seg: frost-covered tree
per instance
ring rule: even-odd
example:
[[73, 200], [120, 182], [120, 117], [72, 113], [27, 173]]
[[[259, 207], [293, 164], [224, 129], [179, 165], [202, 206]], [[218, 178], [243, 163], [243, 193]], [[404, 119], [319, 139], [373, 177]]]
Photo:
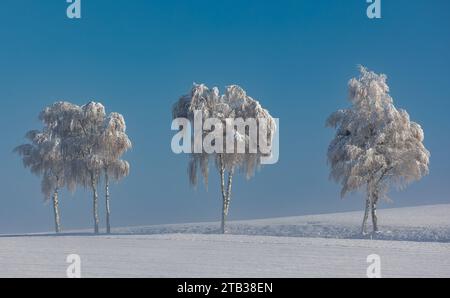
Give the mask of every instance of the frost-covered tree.
[[117, 181], [129, 175], [130, 168], [129, 163], [121, 158], [124, 153], [131, 148], [132, 145], [130, 140], [126, 133], [126, 126], [124, 118], [120, 113], [111, 113], [105, 120], [101, 133], [99, 149], [103, 168], [105, 183], [105, 193], [106, 217], [107, 233], [111, 233], [110, 216], [110, 176]]
[[424, 134], [420, 125], [411, 121], [407, 111], [394, 107], [393, 100], [389, 94], [389, 88], [386, 82], [387, 78], [384, 74], [379, 75], [361, 66], [359, 78], [352, 78], [349, 83], [349, 97], [352, 104], [351, 108], [335, 112], [327, 119], [327, 126], [335, 128], [337, 132], [328, 149], [328, 161], [331, 167], [331, 178], [342, 185], [341, 197], [355, 190], [363, 190], [367, 193], [365, 213], [361, 232], [366, 233], [366, 223], [371, 210], [374, 233], [378, 231], [376, 208], [380, 199], [386, 198], [390, 187], [395, 186], [400, 189], [428, 174], [430, 153], [424, 146]]
[[101, 136], [106, 115], [104, 105], [94, 102], [90, 102], [80, 107], [76, 106], [72, 107], [67, 104], [68, 109], [62, 111], [58, 114], [60, 118], [59, 124], [55, 126], [54, 131], [62, 136], [63, 147], [66, 153], [71, 159], [70, 165], [71, 171], [74, 176], [74, 181], [85, 188], [91, 188], [93, 196], [93, 208], [94, 232], [99, 234], [98, 196], [98, 186], [100, 179], [100, 175], [103, 168], [103, 164], [101, 148]]
[[39, 118], [44, 124], [42, 131], [36, 130], [30, 131], [25, 135], [29, 143], [17, 147], [13, 150], [21, 156], [24, 166], [30, 169], [32, 173], [42, 177], [41, 187], [46, 200], [52, 199], [55, 221], [55, 229], [58, 234], [61, 231], [59, 205], [59, 193], [60, 189], [66, 186], [73, 191], [76, 185], [69, 167], [70, 160], [63, 150], [61, 137], [63, 134], [55, 131], [55, 129], [61, 121], [66, 115], [63, 111], [69, 110], [75, 106], [65, 103], [59, 103], [45, 109], [40, 113]]
[[84, 187], [92, 189], [93, 199], [93, 207], [94, 229], [95, 233], [99, 233], [98, 196], [98, 187], [102, 171], [105, 175], [105, 184], [107, 232], [110, 233], [110, 205], [109, 176], [118, 181], [129, 174], [129, 163], [119, 158], [131, 147], [131, 143], [125, 132], [126, 128], [123, 116], [117, 113], [111, 113], [107, 118], [105, 108], [101, 103], [94, 102], [90, 102], [80, 107], [71, 108], [67, 110], [60, 127], [54, 130], [61, 129], [64, 136], [63, 141], [65, 150], [71, 159], [70, 167], [76, 183]]
[[64, 174], [64, 182], [61, 186], [66, 186], [69, 190], [74, 191], [77, 185], [77, 168], [73, 166], [74, 162], [77, 158], [77, 154], [71, 148], [72, 144], [67, 141], [74, 135], [73, 131], [74, 123], [74, 116], [81, 112], [81, 108], [78, 106], [68, 102], [57, 102], [47, 107], [40, 113], [39, 118], [44, 124], [44, 130], [50, 138], [57, 141], [58, 146], [57, 150], [62, 162], [60, 166], [61, 170]]
[[99, 232], [98, 195], [98, 185], [100, 181], [100, 175], [103, 167], [102, 158], [99, 146], [100, 146], [100, 137], [106, 115], [105, 108], [101, 103], [89, 102], [89, 103], [81, 107], [81, 115], [77, 118], [79, 127], [76, 131], [81, 133], [75, 139], [74, 147], [79, 154], [77, 162], [81, 167], [77, 172], [81, 174], [79, 181], [84, 187], [90, 187], [93, 195], [93, 207], [94, 231], [97, 235]]
[[55, 229], [56, 233], [61, 232], [59, 205], [58, 193], [63, 184], [64, 179], [61, 156], [58, 147], [58, 142], [45, 133], [40, 131], [31, 131], [26, 134], [26, 137], [30, 143], [21, 145], [15, 148], [14, 152], [18, 153], [22, 158], [23, 163], [26, 168], [29, 168], [32, 173], [42, 177], [41, 188], [46, 200], [52, 200], [54, 213]]
[[73, 192], [78, 184], [93, 191], [93, 212], [95, 233], [99, 233], [98, 198], [98, 187], [101, 173], [105, 172], [105, 182], [107, 213], [107, 230], [110, 231], [109, 177], [118, 180], [129, 174], [129, 164], [120, 158], [131, 146], [131, 142], [125, 132], [125, 122], [123, 116], [117, 113], [112, 113], [106, 118], [105, 107], [99, 103], [93, 102], [80, 106], [66, 102], [57, 102], [41, 111], [39, 118], [44, 124], [44, 131], [32, 131], [27, 134], [30, 143], [18, 147], [14, 150], [21, 155], [25, 166], [30, 168], [32, 172], [42, 176], [42, 189], [47, 198], [52, 195], [55, 211], [56, 230], [60, 231], [58, 205], [58, 191], [64, 186]]
[[[265, 152], [259, 148], [259, 144], [256, 144], [256, 150], [252, 152], [251, 147], [257, 141], [249, 135], [250, 127], [246, 125], [243, 132], [236, 127], [226, 130], [228, 119], [240, 119], [244, 121], [255, 119], [261, 135], [266, 135], [267, 146], [271, 151], [272, 140], [276, 127], [275, 121], [270, 115], [268, 111], [262, 108], [259, 102], [249, 97], [240, 86], [228, 86], [224, 95], [220, 95], [218, 88], [210, 89], [204, 85], [194, 85], [189, 95], [182, 96], [173, 107], [172, 114], [174, 119], [181, 118], [189, 119], [191, 123], [195, 123], [196, 111], [204, 120], [212, 118], [218, 119], [220, 122], [202, 129], [202, 140], [207, 140], [213, 135], [222, 134], [222, 144], [213, 137], [211, 145], [216, 148], [215, 152], [208, 152], [204, 147], [200, 150], [192, 150], [188, 169], [189, 179], [192, 185], [196, 185], [198, 181], [198, 172], [202, 175], [206, 186], [208, 182], [210, 161], [214, 163], [220, 175], [222, 199], [221, 233], [225, 233], [225, 224], [229, 211], [233, 178], [237, 170], [244, 171], [248, 180], [252, 177], [256, 169], [261, 163], [261, 158], [270, 155], [272, 152]], [[227, 139], [232, 141], [233, 150], [227, 150]], [[245, 148], [244, 152], [236, 150], [240, 147]], [[259, 125], [261, 120], [265, 121]], [[193, 144], [195, 148], [195, 139]]]

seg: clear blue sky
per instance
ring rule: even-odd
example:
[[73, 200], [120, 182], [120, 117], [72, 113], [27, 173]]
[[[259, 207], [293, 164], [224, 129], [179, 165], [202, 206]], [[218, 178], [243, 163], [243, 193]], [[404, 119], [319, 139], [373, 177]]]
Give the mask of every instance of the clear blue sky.
[[[426, 136], [426, 145], [432, 154], [430, 175], [402, 192], [391, 192], [394, 203], [383, 203], [382, 207], [391, 207], [450, 202], [450, 2], [446, 0], [422, 1], [406, 0], [382, 1], [383, 20], [369, 20], [365, 15], [366, 0], [295, 0], [287, 1], [213, 0], [146, 1], [142, 0], [82, 0], [82, 20], [70, 20], [65, 16], [66, 0], [1, 0], [0, 6], [0, 100], [2, 137], [0, 141], [0, 233], [42, 231], [53, 230], [52, 206], [43, 204], [39, 180], [22, 167], [20, 159], [11, 152], [13, 148], [24, 141], [23, 136], [27, 130], [41, 127], [36, 117], [42, 108], [60, 99], [80, 104], [93, 100], [103, 102], [108, 110], [123, 113], [135, 148], [125, 156], [131, 163], [131, 175], [120, 184], [112, 187], [112, 220], [114, 226], [219, 220], [220, 208], [217, 174], [213, 171], [208, 192], [202, 186], [195, 190], [188, 185], [186, 156], [175, 156], [170, 149], [171, 105], [196, 82], [222, 87], [238, 83], [272, 112], [281, 122], [281, 145], [280, 162], [274, 166], [266, 166], [249, 182], [241, 176], [235, 182], [230, 219], [240, 219], [296, 215], [362, 209], [363, 197], [359, 194], [340, 201], [339, 186], [328, 180], [326, 149], [334, 132], [324, 127], [325, 118], [334, 110], [347, 107], [347, 81], [357, 74], [356, 64], [363, 64], [376, 71], [387, 74], [396, 105], [407, 110], [413, 119], [423, 126]], [[73, 195], [64, 193], [61, 202], [63, 228], [91, 228], [91, 193], [80, 190]], [[101, 218], [104, 224], [103, 200]]]

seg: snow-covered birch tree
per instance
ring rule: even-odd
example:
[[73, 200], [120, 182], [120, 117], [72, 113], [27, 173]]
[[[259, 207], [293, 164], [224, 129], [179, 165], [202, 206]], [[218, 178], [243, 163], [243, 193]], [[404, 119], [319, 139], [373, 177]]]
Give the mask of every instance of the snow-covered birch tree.
[[52, 196], [55, 213], [55, 223], [57, 232], [60, 231], [58, 200], [58, 192], [62, 187], [66, 187], [73, 192], [78, 184], [93, 191], [93, 207], [94, 229], [95, 233], [99, 233], [98, 197], [98, 187], [102, 173], [105, 173], [105, 191], [107, 214], [107, 231], [110, 232], [110, 219], [109, 184], [110, 176], [117, 181], [128, 175], [130, 166], [127, 162], [121, 159], [122, 155], [131, 147], [131, 143], [125, 132], [126, 128], [123, 116], [117, 113], [112, 113], [106, 118], [105, 107], [99, 103], [93, 102], [80, 106], [66, 102], [57, 102], [41, 111], [39, 118], [45, 126], [42, 131], [30, 131], [27, 135], [29, 142], [16, 148], [15, 152], [21, 155], [25, 166], [29, 168], [35, 174], [42, 176], [42, 190], [47, 199]]
[[[42, 177], [41, 188], [46, 200], [51, 199], [53, 205], [55, 225], [55, 230], [58, 234], [61, 230], [59, 204], [59, 192], [62, 187], [67, 186], [69, 190], [74, 190], [76, 185], [69, 164], [71, 159], [65, 153], [62, 146], [63, 145], [62, 138], [64, 131], [60, 125], [65, 116], [67, 116], [67, 112], [76, 106], [66, 103], [58, 103], [46, 108], [40, 113], [39, 118], [43, 123], [44, 127], [42, 131], [36, 130], [29, 131], [26, 136], [29, 142], [17, 147], [13, 150], [21, 156], [24, 166], [30, 169], [32, 173]], [[60, 131], [54, 131], [58, 127]]]
[[67, 150], [71, 151], [71, 156], [73, 156], [72, 165], [76, 174], [77, 183], [86, 188], [91, 188], [93, 197], [93, 207], [94, 233], [99, 234], [98, 193], [98, 187], [100, 180], [100, 175], [103, 168], [103, 162], [101, 148], [101, 136], [106, 115], [105, 108], [102, 104], [95, 102], [90, 102], [82, 106], [72, 114], [68, 121], [70, 128], [70, 134], [65, 140]]
[[98, 187], [101, 177], [104, 172], [105, 182], [106, 215], [107, 227], [107, 232], [110, 233], [110, 176], [117, 181], [129, 174], [129, 163], [120, 158], [127, 150], [131, 148], [131, 143], [126, 133], [126, 127], [124, 117], [117, 113], [111, 113], [107, 118], [105, 108], [101, 103], [93, 102], [89, 103], [71, 111], [70, 115], [66, 117], [64, 126], [68, 128], [69, 132], [65, 134], [64, 143], [67, 150], [72, 158], [71, 167], [74, 174], [76, 183], [92, 190], [93, 202], [94, 233], [99, 233], [99, 202]]
[[38, 131], [31, 131], [26, 134], [26, 137], [30, 143], [21, 145], [15, 148], [14, 152], [18, 153], [22, 158], [23, 163], [26, 168], [29, 168], [32, 173], [41, 177], [41, 188], [45, 198], [45, 200], [52, 200], [55, 226], [55, 232], [59, 233], [61, 230], [58, 193], [63, 184], [64, 180], [61, 155], [58, 149], [58, 141], [52, 140], [48, 134]]
[[71, 177], [70, 184], [80, 185], [86, 188], [91, 188], [93, 195], [93, 207], [94, 229], [95, 233], [99, 233], [98, 198], [98, 187], [102, 165], [102, 161], [99, 152], [100, 138], [103, 127], [106, 114], [104, 106], [99, 103], [91, 102], [81, 107], [67, 102], [58, 102], [41, 112], [41, 118], [49, 125], [52, 135], [59, 137], [61, 144], [61, 149], [66, 160], [65, 166]]
[[404, 110], [396, 108], [390, 95], [386, 76], [382, 74], [377, 74], [360, 66], [360, 77], [351, 79], [349, 83], [349, 98], [352, 105], [349, 109], [339, 110], [330, 115], [327, 121], [327, 126], [335, 128], [337, 132], [328, 149], [328, 162], [331, 167], [331, 178], [342, 185], [341, 197], [356, 190], [362, 190], [367, 194], [362, 229], [362, 233], [366, 234], [366, 223], [371, 212], [374, 233], [378, 231], [378, 226], [376, 210], [379, 200], [387, 197], [387, 193], [392, 186], [402, 189], [412, 182], [419, 180], [429, 172], [429, 162], [430, 154], [423, 144], [424, 138], [424, 133], [420, 125], [410, 120], [409, 114]]
[[110, 177], [117, 181], [129, 175], [130, 168], [129, 163], [121, 158], [124, 153], [131, 148], [132, 145], [130, 140], [126, 133], [126, 126], [124, 118], [120, 113], [111, 113], [105, 120], [100, 139], [100, 147], [101, 157], [105, 182], [105, 193], [106, 215], [106, 226], [108, 235], [111, 231], [110, 216]]
[[[259, 102], [249, 97], [240, 86], [228, 86], [224, 95], [220, 95], [218, 88], [210, 89], [204, 85], [194, 85], [189, 95], [182, 96], [177, 103], [173, 106], [172, 115], [174, 119], [184, 118], [195, 124], [196, 118], [200, 116], [205, 121], [205, 125], [201, 127], [201, 139], [216, 149], [212, 152], [204, 147], [192, 149], [188, 169], [189, 179], [192, 185], [196, 185], [198, 181], [198, 172], [202, 175], [206, 186], [208, 182], [210, 162], [214, 162], [220, 176], [222, 203], [221, 232], [226, 233], [225, 225], [231, 202], [232, 184], [235, 173], [239, 170], [245, 173], [248, 180], [252, 177], [256, 169], [261, 163], [261, 157], [271, 155], [272, 139], [276, 129], [276, 123], [267, 110], [262, 108]], [[255, 125], [259, 132], [259, 136], [265, 135], [264, 139], [270, 151], [261, 150], [256, 136], [250, 136], [251, 125]], [[241, 120], [241, 126], [230, 126], [229, 120]], [[219, 122], [208, 122], [208, 119], [214, 119]], [[193, 147], [196, 147], [194, 133]], [[245, 148], [239, 151], [238, 148]]]

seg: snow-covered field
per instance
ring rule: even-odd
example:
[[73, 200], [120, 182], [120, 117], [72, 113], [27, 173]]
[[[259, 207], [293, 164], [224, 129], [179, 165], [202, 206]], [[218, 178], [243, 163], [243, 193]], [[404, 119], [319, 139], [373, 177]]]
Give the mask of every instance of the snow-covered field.
[[380, 210], [380, 227], [383, 231], [376, 237], [384, 240], [359, 239], [361, 212], [296, 217], [234, 222], [229, 224], [229, 235], [216, 235], [218, 223], [188, 224], [126, 228], [116, 229], [113, 236], [96, 236], [80, 233], [57, 236], [48, 234], [32, 235], [0, 236], [0, 277], [65, 277], [67, 268], [66, 257], [70, 254], [78, 254], [81, 258], [82, 277], [366, 277], [366, 270], [369, 264], [365, 261], [368, 255], [377, 254], [381, 257], [381, 271], [383, 277], [450, 277], [450, 204], [420, 207]]
[[[298, 237], [319, 238], [362, 239], [361, 227], [363, 212], [353, 212], [280, 218], [231, 222], [226, 226], [229, 234], [244, 235], [277, 236]], [[388, 209], [380, 209], [378, 213], [380, 233], [375, 237], [379, 240], [396, 240], [430, 242], [450, 242], [450, 204], [438, 205]], [[201, 223], [199, 224], [184, 224], [123, 228], [114, 230], [119, 233], [143, 234], [147, 235], [154, 234], [180, 233], [185, 234], [217, 234], [220, 226], [216, 223]], [[370, 230], [371, 218], [369, 218], [368, 232]]]

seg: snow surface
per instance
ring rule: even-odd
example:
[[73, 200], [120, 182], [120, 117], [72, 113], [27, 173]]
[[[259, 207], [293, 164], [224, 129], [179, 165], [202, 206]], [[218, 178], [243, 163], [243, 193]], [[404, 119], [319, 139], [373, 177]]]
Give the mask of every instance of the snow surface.
[[381, 258], [382, 277], [450, 277], [450, 209], [450, 205], [438, 205], [421, 207], [380, 210], [380, 226], [383, 232], [376, 237], [400, 240], [407, 239], [413, 241], [403, 241], [355, 239], [360, 227], [361, 212], [234, 222], [229, 224], [231, 235], [216, 235], [218, 223], [171, 225], [116, 229], [113, 236], [96, 236], [85, 233], [77, 233], [58, 236], [47, 234], [0, 236], [0, 277], [65, 277], [67, 268], [66, 257], [70, 254], [78, 254], [81, 258], [82, 277], [358, 277], [365, 278], [368, 265], [366, 259], [369, 254], [378, 254]]
[[[450, 242], [450, 204], [386, 209], [379, 209], [378, 214], [378, 222], [381, 232], [374, 236], [370, 235], [364, 238], [361, 234], [361, 227], [363, 211], [331, 214], [279, 218], [258, 220], [236, 221], [228, 223], [227, 230], [229, 234], [242, 235], [249, 235], [326, 238], [353, 239], [375, 238], [379, 240], [395, 240], [429, 242]], [[124, 228], [114, 229], [118, 233], [147, 234], [145, 235], [156, 234], [178, 233], [187, 234], [216, 234], [220, 231], [217, 223], [198, 223], [196, 224], [182, 224]], [[369, 218], [368, 232], [371, 228], [371, 219]]]

